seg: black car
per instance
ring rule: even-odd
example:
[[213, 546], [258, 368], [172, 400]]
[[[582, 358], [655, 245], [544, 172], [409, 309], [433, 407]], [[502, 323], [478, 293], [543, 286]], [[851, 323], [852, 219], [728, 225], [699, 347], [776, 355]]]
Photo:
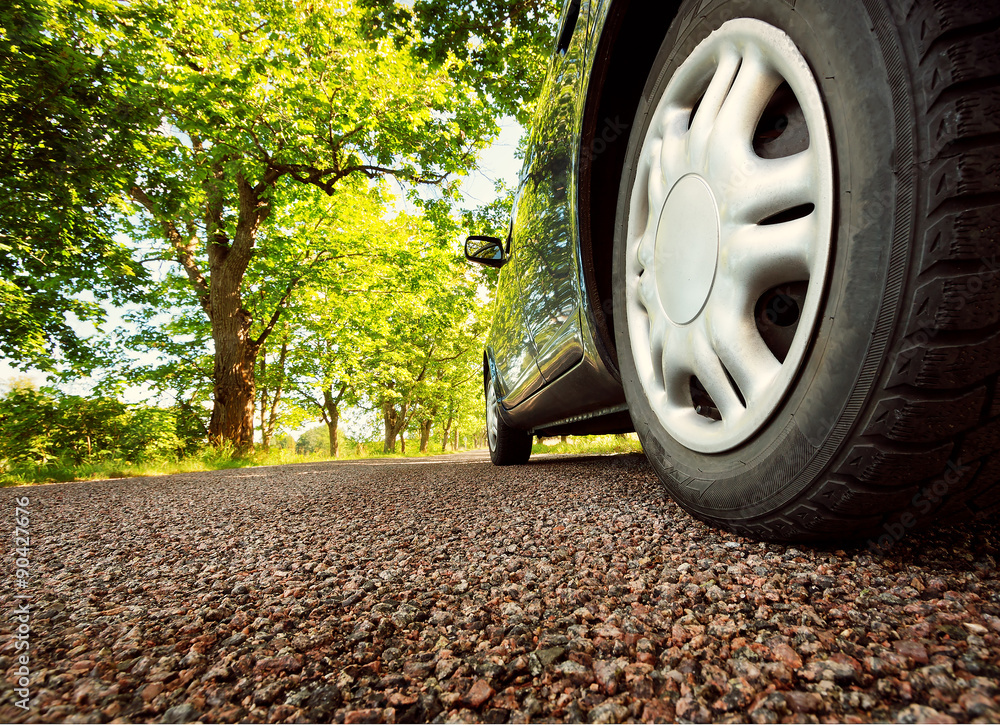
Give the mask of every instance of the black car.
[[508, 238], [470, 237], [465, 250], [471, 260], [502, 268], [483, 366], [491, 457], [497, 465], [526, 463], [533, 435], [587, 434], [633, 430], [673, 499], [697, 516], [740, 533], [785, 540], [867, 538], [883, 550], [914, 528], [934, 521], [989, 516], [1000, 506], [1000, 281], [997, 274], [1000, 219], [1000, 3], [935, 0], [569, 0], [562, 13], [549, 72], [527, 149]]

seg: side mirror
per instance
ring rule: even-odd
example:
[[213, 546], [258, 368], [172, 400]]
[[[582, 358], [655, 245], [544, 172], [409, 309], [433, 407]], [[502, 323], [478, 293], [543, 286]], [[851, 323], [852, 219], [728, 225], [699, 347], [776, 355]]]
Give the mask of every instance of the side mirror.
[[502, 240], [496, 237], [484, 236], [470, 236], [466, 239], [465, 250], [465, 255], [468, 260], [477, 263], [496, 268], [502, 267], [507, 261], [507, 256], [505, 252]]

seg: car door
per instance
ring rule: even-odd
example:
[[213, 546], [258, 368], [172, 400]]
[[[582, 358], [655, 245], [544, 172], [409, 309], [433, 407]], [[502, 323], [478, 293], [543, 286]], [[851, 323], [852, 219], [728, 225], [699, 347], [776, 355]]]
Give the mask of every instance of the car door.
[[546, 381], [554, 380], [580, 360], [583, 354], [581, 330], [577, 238], [576, 189], [573, 182], [579, 157], [579, 119], [585, 69], [588, 20], [591, 0], [567, 0], [562, 14], [550, 71], [542, 91], [522, 172], [513, 235], [522, 257], [519, 268], [524, 320], [537, 352], [536, 362]]
[[[521, 281], [526, 255], [510, 233], [507, 248], [508, 260], [500, 270], [490, 339], [496, 370], [500, 384], [503, 406], [508, 409], [513, 408], [542, 386], [544, 381], [536, 363], [536, 350], [525, 322], [522, 298], [523, 292]], [[519, 204], [515, 201], [515, 214]]]

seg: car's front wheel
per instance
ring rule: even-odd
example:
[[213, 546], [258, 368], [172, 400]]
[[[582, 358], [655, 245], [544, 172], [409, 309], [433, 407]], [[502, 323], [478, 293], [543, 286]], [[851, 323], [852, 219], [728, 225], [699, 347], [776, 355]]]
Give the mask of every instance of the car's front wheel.
[[993, 402], [1000, 359], [1000, 292], [994, 255], [1000, 221], [1000, 182], [987, 170], [1000, 164], [997, 120], [982, 109], [1000, 98], [996, 56], [998, 8], [992, 4], [917, 2], [904, 14], [874, 0], [688, 1], [671, 26], [649, 76], [630, 138], [619, 200], [614, 259], [616, 338], [622, 378], [635, 426], [648, 456], [673, 497], [694, 515], [736, 530], [784, 540], [867, 536], [884, 548], [911, 529], [950, 513], [983, 514], [996, 508], [1000, 401]]

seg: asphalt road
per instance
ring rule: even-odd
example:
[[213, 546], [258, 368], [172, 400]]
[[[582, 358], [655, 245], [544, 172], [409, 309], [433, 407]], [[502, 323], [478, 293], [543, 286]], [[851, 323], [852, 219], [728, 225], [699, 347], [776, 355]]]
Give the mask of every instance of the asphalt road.
[[[521, 468], [494, 469], [480, 452], [442, 458], [313, 464], [0, 490], [0, 521], [8, 536], [0, 654], [0, 720], [53, 722], [532, 721], [982, 721], [1000, 721], [1000, 588], [997, 522], [982, 522], [905, 537], [884, 556], [858, 549], [788, 547], [747, 540], [697, 523], [664, 497], [643, 456], [542, 457]], [[15, 550], [30, 535], [28, 551]]]

